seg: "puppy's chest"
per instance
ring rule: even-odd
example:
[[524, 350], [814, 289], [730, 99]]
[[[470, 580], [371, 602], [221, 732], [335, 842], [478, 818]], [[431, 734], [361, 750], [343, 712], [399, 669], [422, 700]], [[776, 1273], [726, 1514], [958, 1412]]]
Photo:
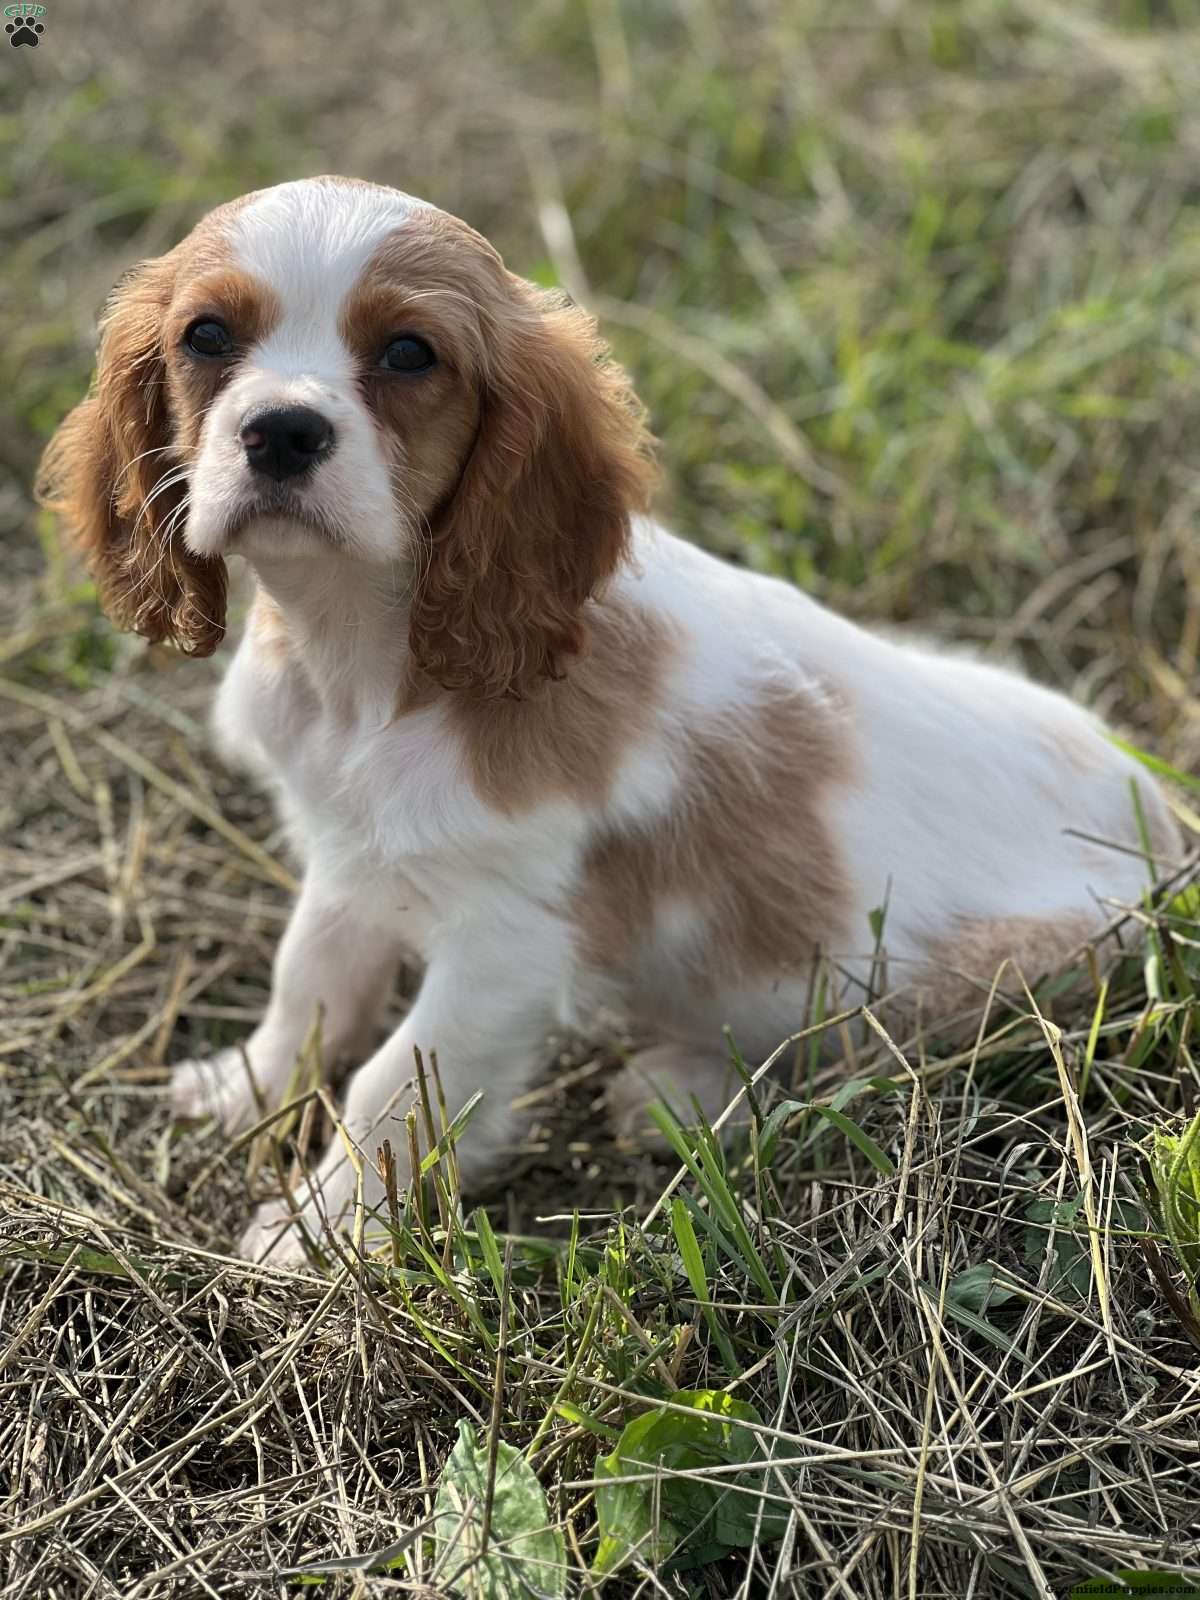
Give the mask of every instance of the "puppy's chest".
[[238, 657], [224, 681], [214, 711], [214, 727], [223, 755], [234, 764], [246, 766], [277, 789], [287, 821], [299, 830], [306, 854], [318, 853], [360, 873], [441, 853], [454, 784], [445, 744], [429, 715], [396, 720], [322, 702], [299, 671], [264, 672], [256, 662]]
[[513, 900], [538, 905], [551, 915], [570, 900], [587, 831], [586, 814], [572, 801], [558, 799], [512, 814], [497, 809], [472, 785], [467, 754], [444, 713], [435, 706], [392, 719], [385, 713], [350, 717], [319, 698], [301, 673], [262, 671], [252, 659], [238, 657], [222, 685], [213, 719], [221, 751], [231, 764], [247, 767], [274, 790], [281, 815], [305, 866], [396, 913], [418, 949], [449, 920], [500, 918]]

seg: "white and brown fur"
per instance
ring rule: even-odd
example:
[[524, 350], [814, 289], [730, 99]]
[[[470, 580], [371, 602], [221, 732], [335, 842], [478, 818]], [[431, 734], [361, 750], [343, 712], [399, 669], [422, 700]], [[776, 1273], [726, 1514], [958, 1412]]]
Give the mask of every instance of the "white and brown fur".
[[[276, 960], [271, 1003], [245, 1047], [261, 1099], [278, 1104], [320, 1005], [326, 1062], [361, 1047], [383, 1008], [401, 953], [419, 952], [425, 976], [407, 1017], [349, 1080], [344, 1125], [369, 1158], [405, 1108], [415, 1049], [437, 1056], [451, 1112], [484, 1090], [459, 1154], [469, 1184], [513, 1138], [512, 1102], [539, 1068], [548, 1031], [614, 1016], [659, 1041], [629, 1067], [617, 1094], [627, 1119], [656, 1091], [718, 1110], [726, 1090], [722, 1028], [757, 1058], [805, 1020], [817, 953], [840, 975], [851, 1004], [865, 992], [875, 958], [869, 913], [885, 902], [889, 981], [953, 1007], [1011, 957], [1032, 977], [1057, 966], [1145, 888], [1132, 784], [1163, 868], [1181, 848], [1161, 793], [1083, 709], [1009, 671], [862, 631], [786, 584], [725, 565], [648, 519], [653, 477], [638, 404], [583, 313], [509, 274], [489, 244], [459, 220], [394, 190], [327, 177], [283, 185], [219, 208], [170, 254], [137, 267], [117, 289], [105, 320], [95, 389], [63, 424], [47, 452], [42, 489], [86, 552], [116, 622], [201, 655], [224, 635], [225, 557], [241, 556], [255, 572], [259, 595], [216, 702], [215, 727], [223, 754], [271, 783], [304, 865], [304, 884]], [[279, 509], [250, 474], [238, 434], [255, 407], [302, 403], [332, 422], [337, 446]], [[259, 1114], [237, 1050], [174, 1069], [176, 1107], [242, 1128]], [[336, 1140], [300, 1198], [307, 1226], [346, 1221], [354, 1173]], [[295, 1260], [301, 1245], [281, 1206], [265, 1206], [248, 1230], [243, 1249]], [[381, 371], [380, 350], [396, 334], [418, 334], [435, 349], [438, 365], [418, 376]], [[228, 361], [196, 361], [182, 335], [200, 316], [221, 318], [236, 340]], [[366, 1204], [381, 1195], [367, 1159]]]

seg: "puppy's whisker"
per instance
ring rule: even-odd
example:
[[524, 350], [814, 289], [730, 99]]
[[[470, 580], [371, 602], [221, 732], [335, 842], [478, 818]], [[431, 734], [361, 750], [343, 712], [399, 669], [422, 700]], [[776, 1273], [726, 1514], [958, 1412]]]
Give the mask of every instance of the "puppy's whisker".
[[135, 532], [143, 518], [147, 516], [152, 503], [162, 495], [187, 480], [187, 470], [184, 466], [173, 469], [158, 480], [152, 489], [143, 500], [134, 519], [133, 526]]
[[153, 456], [173, 453], [174, 446], [169, 445], [150, 447], [135, 456], [125, 464], [114, 480], [114, 488], [119, 485], [124, 478], [138, 463]]

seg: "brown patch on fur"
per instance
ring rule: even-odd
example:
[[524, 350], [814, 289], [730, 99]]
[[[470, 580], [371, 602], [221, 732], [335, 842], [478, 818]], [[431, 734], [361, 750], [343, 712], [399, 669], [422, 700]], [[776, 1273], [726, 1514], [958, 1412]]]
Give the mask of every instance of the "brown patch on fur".
[[819, 946], [835, 944], [845, 936], [846, 876], [827, 812], [833, 788], [851, 778], [852, 751], [834, 710], [813, 697], [794, 693], [747, 707], [734, 723], [684, 736], [675, 752], [684, 790], [670, 816], [646, 829], [605, 830], [596, 837], [588, 853], [574, 909], [584, 961], [601, 970], [626, 969], [636, 960], [639, 943], [653, 928], [656, 912], [666, 901], [683, 900], [695, 906], [705, 926], [697, 951], [697, 979], [791, 972], [807, 968]]
[[584, 642], [583, 609], [626, 554], [631, 514], [648, 505], [653, 478], [640, 408], [624, 374], [610, 359], [590, 316], [508, 273], [493, 247], [460, 220], [434, 211], [416, 213], [376, 254], [345, 313], [344, 335], [374, 361], [388, 333], [415, 333], [430, 340], [440, 365], [415, 380], [373, 372], [367, 390], [381, 420], [405, 445], [405, 491], [413, 484], [431, 524], [429, 550], [412, 605], [410, 635], [415, 660], [436, 683], [493, 698], [522, 694], [541, 677], [556, 678]]
[[[962, 919], [953, 933], [928, 945], [928, 966], [912, 984], [899, 990], [883, 1007], [885, 1025], [909, 1029], [920, 1019], [936, 1024], [939, 1032], [962, 1033], [954, 1020], [969, 1016], [971, 1029], [999, 973], [997, 991], [1023, 999], [1025, 982], [1032, 986], [1040, 980], [1070, 968], [1089, 943], [1102, 935], [1108, 920], [1100, 909], [1093, 913], [1074, 910], [1059, 917], [1010, 916], [991, 919]], [[1120, 954], [1119, 946], [1112, 940], [1097, 951], [1101, 971]], [[1081, 974], [1081, 983], [1087, 984], [1089, 973]]]
[[254, 640], [263, 659], [275, 670], [280, 670], [289, 663], [292, 652], [292, 640], [283, 614], [276, 602], [260, 588], [256, 594], [247, 622], [247, 631]]
[[[395, 464], [393, 493], [427, 534], [429, 522], [459, 480], [479, 426], [478, 340], [472, 308], [480, 292], [474, 252], [452, 254], [438, 247], [440, 232], [418, 215], [377, 250], [346, 301], [339, 318], [339, 332], [360, 363], [362, 391], [378, 424], [383, 450]], [[437, 355], [437, 365], [420, 374], [389, 373], [378, 364], [388, 340], [402, 334], [424, 337]]]
[[61, 516], [87, 560], [111, 620], [154, 641], [175, 640], [187, 654], [210, 655], [223, 636], [226, 580], [223, 564], [195, 557], [184, 548], [178, 527], [185, 490], [182, 481], [162, 487], [179, 463], [172, 452], [172, 432], [161, 331], [175, 285], [180, 258], [173, 253], [137, 267], [116, 291], [103, 322], [97, 377], [91, 393], [62, 423], [44, 454], [37, 485], [38, 500]]
[[89, 396], [63, 421], [43, 456], [37, 484], [38, 501], [59, 515], [87, 560], [106, 610], [115, 623], [157, 642], [173, 641], [189, 655], [211, 655], [224, 636], [226, 573], [223, 561], [192, 555], [182, 541], [185, 474], [224, 367], [190, 361], [178, 344], [188, 323], [205, 313], [224, 316], [241, 342], [257, 339], [277, 310], [270, 292], [225, 264], [223, 221], [242, 201], [212, 213], [182, 243], [166, 255], [140, 264], [116, 287], [103, 318], [96, 377]]
[[546, 799], [565, 795], [586, 804], [603, 804], [623, 753], [648, 732], [671, 645], [665, 623], [643, 611], [599, 601], [585, 609], [583, 647], [566, 680], [541, 684], [527, 698], [492, 701], [473, 695], [452, 695], [447, 702], [447, 715], [464, 744], [473, 786], [487, 803], [507, 813], [526, 809]]

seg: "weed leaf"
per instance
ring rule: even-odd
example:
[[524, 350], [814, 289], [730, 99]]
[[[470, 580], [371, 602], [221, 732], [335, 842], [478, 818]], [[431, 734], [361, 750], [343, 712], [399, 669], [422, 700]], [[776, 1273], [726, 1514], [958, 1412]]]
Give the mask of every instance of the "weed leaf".
[[1162, 1597], [1162, 1600], [1200, 1600], [1200, 1586], [1191, 1583], [1181, 1575], [1158, 1570], [1141, 1570], [1123, 1569], [1110, 1576], [1093, 1578], [1072, 1588], [1070, 1600], [1098, 1600], [1102, 1596], [1107, 1600], [1113, 1600], [1117, 1597], [1142, 1595]]
[[[762, 1421], [755, 1407], [718, 1390], [676, 1391], [671, 1404], [693, 1408], [691, 1416], [672, 1411], [648, 1412], [625, 1426], [615, 1451], [598, 1463], [596, 1477], [613, 1481], [597, 1486], [596, 1502], [601, 1538], [592, 1571], [598, 1575], [610, 1574], [635, 1555], [648, 1564], [669, 1559], [677, 1570], [720, 1558], [730, 1550], [782, 1538], [788, 1517], [780, 1502], [780, 1482], [764, 1467], [768, 1459], [758, 1436], [737, 1423]], [[698, 1470], [741, 1465], [748, 1470], [695, 1477]]]
[[959, 1272], [947, 1285], [947, 1297], [959, 1306], [973, 1312], [982, 1314], [988, 1305], [1000, 1305], [1013, 1297], [1013, 1292], [996, 1285], [994, 1281], [994, 1267], [988, 1263], [982, 1263]]
[[551, 1525], [544, 1492], [531, 1467], [514, 1447], [501, 1441], [497, 1447], [490, 1528], [484, 1550], [484, 1512], [487, 1501], [489, 1457], [486, 1441], [477, 1444], [471, 1424], [460, 1420], [458, 1440], [443, 1469], [433, 1513], [437, 1573], [440, 1581], [468, 1600], [533, 1600], [541, 1596], [560, 1597], [566, 1593], [565, 1549], [561, 1533]]

